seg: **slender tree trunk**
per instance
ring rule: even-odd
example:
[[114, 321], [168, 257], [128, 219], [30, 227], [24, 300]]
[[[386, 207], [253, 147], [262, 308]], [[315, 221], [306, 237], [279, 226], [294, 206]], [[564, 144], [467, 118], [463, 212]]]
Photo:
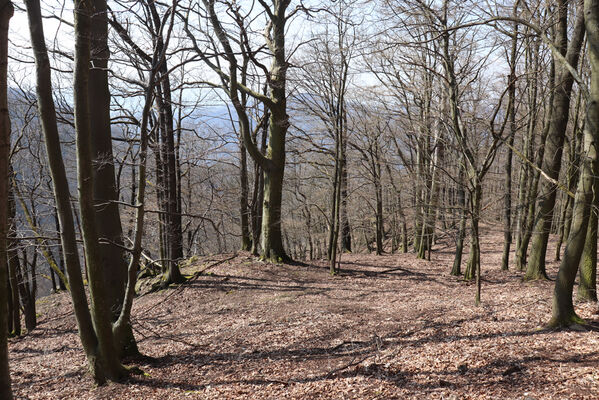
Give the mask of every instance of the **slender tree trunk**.
[[249, 220], [250, 214], [248, 206], [248, 196], [249, 190], [247, 168], [247, 155], [244, 143], [241, 136], [239, 145], [240, 149], [240, 214], [241, 236], [241, 249], [245, 251], [251, 250], [252, 242], [250, 235], [250, 228]]
[[[520, 170], [520, 175], [518, 193], [518, 202], [516, 222], [516, 244], [515, 248], [516, 252], [515, 262], [516, 266], [520, 271], [525, 266], [519, 262], [520, 258], [518, 255], [521, 251], [521, 243], [527, 226], [528, 204], [529, 199], [527, 197], [532, 169], [527, 163], [522, 163]], [[526, 129], [526, 135], [523, 142], [522, 150], [527, 160], [533, 160], [533, 144], [537, 123], [538, 113], [537, 109], [538, 97], [538, 76], [527, 76], [528, 114]], [[525, 70], [538, 70], [539, 60], [538, 54], [539, 50], [539, 40], [536, 40], [531, 43], [532, 38], [529, 38], [526, 47]], [[552, 84], [552, 77], [554, 73], [554, 67], [552, 62], [550, 70], [550, 84]]]
[[469, 257], [466, 270], [464, 276], [464, 280], [471, 280], [478, 277], [478, 270], [480, 266], [479, 228], [479, 224], [482, 193], [482, 188], [478, 182], [474, 182], [471, 194], [470, 201], [471, 237], [471, 245]]
[[[527, 253], [529, 244], [533, 233], [533, 229], [535, 221], [536, 202], [540, 178], [540, 172], [528, 167], [528, 176], [527, 180], [529, 184], [524, 197], [526, 208], [523, 213], [520, 225], [521, 227], [521, 237], [520, 244], [516, 249], [516, 254], [515, 263], [518, 270], [523, 271], [527, 263]], [[535, 121], [532, 117], [537, 113], [533, 113], [529, 121], [527, 138], [528, 142], [527, 153], [530, 157], [533, 153], [533, 144]], [[547, 113], [539, 142], [544, 144], [550, 129], [550, 121], [551, 115]], [[541, 145], [539, 147], [537, 156], [535, 161], [537, 169], [540, 169], [544, 160], [545, 146]], [[552, 61], [549, 74], [549, 87], [554, 87], [555, 77], [555, 65]], [[549, 96], [548, 107], [551, 107], [556, 92], [552, 90]]]
[[[338, 272], [336, 269], [337, 255], [338, 241], [340, 230], [341, 221], [340, 220], [342, 195], [343, 161], [345, 157], [344, 153], [343, 138], [343, 132], [345, 128], [343, 124], [339, 123], [336, 128], [335, 133], [336, 144], [335, 151], [335, 170], [333, 190], [333, 211], [331, 225], [331, 231], [332, 235], [330, 239], [329, 250], [330, 273], [334, 274]], [[344, 117], [342, 116], [338, 116], [338, 121], [342, 121]], [[344, 113], [344, 108], [342, 105], [341, 109]]]
[[[254, 162], [254, 184], [252, 193], [251, 212], [252, 238], [252, 247], [251, 251], [255, 256], [259, 256], [259, 248], [261, 233], [263, 196], [264, 192], [264, 176], [262, 168], [258, 162]], [[264, 108], [264, 114], [265, 122], [262, 130], [260, 152], [264, 154], [267, 146], [268, 128], [269, 112], [266, 106]], [[253, 143], [257, 143], [258, 130], [256, 131], [253, 139]]]
[[479, 223], [481, 207], [482, 189], [478, 181], [473, 194], [472, 236], [472, 246], [470, 256], [469, 264], [474, 264], [474, 267], [476, 279], [476, 286], [475, 305], [479, 306], [481, 299], [481, 272], [480, 253], [479, 230]]
[[344, 136], [342, 139], [343, 153], [343, 157], [341, 160], [341, 207], [340, 211], [341, 231], [341, 244], [343, 252], [352, 252], [351, 233], [351, 227], [349, 221], [347, 209], [348, 207], [348, 186], [347, 155], [347, 135], [344, 129]]
[[384, 233], [383, 205], [382, 192], [382, 186], [380, 182], [375, 185], [376, 197], [376, 206], [375, 225], [376, 233], [375, 231], [376, 249], [376, 255], [382, 255], [384, 251], [383, 245]]
[[[20, 267], [18, 254], [16, 250], [16, 233], [15, 218], [16, 212], [13, 194], [9, 183], [7, 207], [8, 207], [8, 231], [6, 243], [6, 252], [8, 259], [7, 261], [9, 277], [10, 299], [11, 310], [10, 314], [12, 319], [10, 333], [15, 336], [21, 336], [21, 324], [20, 305], [18, 285], [19, 284], [18, 273]], [[12, 168], [9, 167], [10, 172], [12, 175]]]
[[453, 265], [451, 271], [451, 275], [456, 276], [461, 275], [461, 267], [466, 229], [467, 216], [465, 208], [465, 204], [463, 204], [462, 213], [460, 220], [460, 223], [457, 235], [456, 248]]
[[[510, 65], [510, 74], [508, 78], [509, 98], [508, 103], [510, 107], [507, 111], [509, 114], [509, 134], [507, 154], [505, 169], [504, 221], [504, 244], [501, 270], [509, 270], [509, 260], [512, 237], [512, 202], [511, 198], [512, 194], [512, 149], [517, 129], [516, 122], [515, 102], [516, 90], [516, 67], [518, 28], [518, 24], [515, 22], [511, 46], [511, 52], [509, 61]], [[514, 14], [517, 15], [517, 2], [514, 6]]]
[[464, 187], [465, 183], [465, 167], [462, 159], [459, 164], [458, 184], [457, 193], [457, 203], [460, 210], [460, 223], [457, 234], [456, 249], [452, 268], [451, 275], [456, 276], [461, 276], [461, 266], [463, 254], [464, 242], [466, 231], [467, 216], [466, 203], [466, 196]]
[[[179, 263], [183, 258], [183, 243], [182, 220], [180, 205], [180, 184], [178, 180], [181, 175], [179, 170], [178, 157], [178, 146], [175, 146], [175, 139], [173, 105], [168, 62], [163, 59], [159, 67], [160, 83], [157, 87], [157, 103], [159, 108], [162, 137], [160, 149], [163, 172], [164, 196], [165, 246], [167, 269], [162, 281], [166, 284], [171, 283], [182, 283], [184, 279], [180, 272]], [[162, 52], [165, 47], [163, 32], [159, 31], [162, 21], [154, 2], [147, 2], [156, 33], [155, 37], [157, 51]]]
[[420, 250], [419, 249], [418, 257], [424, 259], [427, 249], [430, 260], [430, 254], [432, 247], [435, 229], [437, 213], [439, 194], [440, 189], [439, 166], [443, 165], [444, 159], [444, 143], [445, 139], [442, 133], [439, 134], [435, 141], [435, 154], [431, 162], [431, 173], [429, 197], [425, 207], [425, 211]]
[[7, 93], [8, 89], [7, 78], [8, 52], [8, 38], [9, 22], [15, 10], [10, 0], [0, 0], [0, 399], [12, 400], [12, 394], [9, 368], [7, 340], [8, 328], [8, 307], [7, 288], [8, 278], [7, 255], [8, 211], [8, 180], [9, 170], [10, 136], [11, 129], [8, 108]]
[[[58, 248], [57, 250], [59, 258], [58, 259], [58, 264], [57, 266], [62, 274], [66, 276], [65, 273], [65, 258], [64, 260], [62, 241], [60, 233], [61, 232], [59, 219], [57, 207], [53, 207], [53, 213], [55, 224], [56, 231], [58, 236]], [[58, 279], [58, 285], [60, 290], [66, 290], [66, 285], [63, 279]], [[54, 273], [53, 269], [50, 267], [52, 273]]]
[[46, 145], [46, 153], [51, 174], [56, 207], [60, 223], [60, 229], [61, 243], [65, 260], [65, 265], [81, 341], [88, 360], [90, 370], [96, 381], [101, 383], [105, 381], [106, 377], [97, 354], [97, 340], [93, 327], [83, 283], [81, 268], [76, 240], [75, 227], [70, 199], [70, 191], [63, 160], [56, 120], [56, 115], [52, 92], [50, 66], [45, 43], [39, 0], [26, 0], [32, 46], [34, 51], [36, 65], [37, 103]]
[[[32, 270], [30, 275], [31, 279], [25, 277], [21, 269], [17, 269], [17, 274], [18, 286], [25, 322], [25, 326], [28, 332], [30, 332], [36, 328], [37, 324], [37, 319], [35, 299], [36, 295], [36, 285], [34, 280], [35, 276], [35, 270]], [[28, 267], [27, 258], [23, 256], [23, 261], [22, 266], [25, 271]]]

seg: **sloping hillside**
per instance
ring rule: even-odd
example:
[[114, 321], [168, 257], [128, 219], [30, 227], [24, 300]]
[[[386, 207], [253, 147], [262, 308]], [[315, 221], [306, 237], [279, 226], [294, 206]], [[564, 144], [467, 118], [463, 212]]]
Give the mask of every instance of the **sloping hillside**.
[[[344, 398], [529, 399], [599, 399], [599, 335], [593, 331], [548, 332], [538, 328], [549, 319], [552, 282], [522, 283], [520, 272], [499, 272], [500, 236], [486, 236], [482, 241], [484, 275], [482, 305], [474, 307], [474, 286], [450, 276], [451, 247], [438, 246], [431, 262], [416, 259], [413, 254], [376, 256], [358, 254], [342, 256], [342, 274], [331, 277], [324, 262], [287, 266], [256, 262], [246, 254], [210, 256], [183, 270], [188, 274], [207, 269], [184, 285], [141, 296], [136, 301], [134, 311], [135, 332], [142, 352], [151, 358], [131, 361], [147, 373], [122, 384], [111, 384], [96, 388], [85, 370], [86, 364], [78, 339], [68, 297], [62, 293], [43, 299], [40, 328], [27, 337], [10, 341], [10, 351], [14, 390], [17, 398], [40, 399], [174, 399], [181, 398], [220, 399]], [[581, 316], [596, 321], [595, 307], [586, 303], [578, 306]], [[555, 265], [550, 263], [550, 274], [555, 275]]]

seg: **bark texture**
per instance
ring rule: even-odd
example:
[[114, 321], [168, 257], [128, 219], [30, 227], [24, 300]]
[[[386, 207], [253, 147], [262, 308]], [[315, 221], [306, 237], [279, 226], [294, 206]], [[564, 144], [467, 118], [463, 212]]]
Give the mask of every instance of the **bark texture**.
[[7, 242], [6, 238], [8, 231], [8, 186], [10, 139], [10, 122], [8, 110], [7, 91], [8, 36], [9, 22], [14, 12], [12, 1], [0, 0], [0, 398], [8, 400], [12, 399], [11, 383], [9, 370], [7, 340], [8, 310], [7, 285], [8, 281], [7, 258]]

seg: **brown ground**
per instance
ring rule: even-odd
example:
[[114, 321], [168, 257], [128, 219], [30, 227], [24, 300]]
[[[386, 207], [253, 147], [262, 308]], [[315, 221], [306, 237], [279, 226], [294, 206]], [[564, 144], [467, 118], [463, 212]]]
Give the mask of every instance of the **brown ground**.
[[[134, 310], [134, 324], [141, 352], [156, 359], [137, 363], [148, 375], [132, 378], [129, 382], [96, 387], [88, 374], [67, 295], [54, 295], [43, 300], [39, 329], [21, 339], [11, 339], [10, 350], [14, 392], [20, 399], [229, 399], [236, 398], [259, 399], [377, 399], [474, 399], [599, 399], [599, 333], [592, 331], [549, 332], [537, 329], [549, 319], [552, 282], [521, 283], [521, 272], [499, 272], [501, 238], [497, 235], [482, 238], [483, 286], [482, 306], [474, 307], [474, 287], [448, 275], [454, 248], [438, 245], [431, 262], [417, 260], [413, 254], [380, 256], [344, 255], [341, 276], [329, 277], [325, 264], [317, 262], [302, 266], [280, 266], [254, 262], [244, 254], [214, 267], [188, 284], [137, 298]], [[594, 305], [578, 304], [580, 316], [597, 321]], [[228, 256], [206, 258], [193, 268], [200, 269]], [[555, 276], [556, 263], [549, 264], [550, 275]]]

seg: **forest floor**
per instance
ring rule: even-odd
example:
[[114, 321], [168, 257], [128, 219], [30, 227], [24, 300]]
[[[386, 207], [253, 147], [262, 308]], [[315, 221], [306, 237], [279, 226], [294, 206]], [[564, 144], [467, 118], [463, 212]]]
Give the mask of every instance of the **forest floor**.
[[[445, 399], [599, 399], [599, 334], [595, 331], [549, 331], [540, 329], [550, 318], [553, 281], [523, 283], [521, 271], [500, 272], [502, 237], [498, 234], [482, 237], [482, 305], [474, 307], [475, 286], [449, 275], [454, 247], [448, 243], [435, 246], [431, 261], [418, 260], [413, 253], [379, 256], [360, 254], [343, 254], [340, 275], [330, 276], [325, 262], [317, 261], [299, 265], [279, 265], [257, 262], [244, 253], [206, 257], [183, 270], [187, 275], [211, 266], [186, 284], [136, 298], [132, 321], [141, 352], [153, 358], [131, 361], [146, 372], [123, 383], [95, 387], [88, 373], [67, 294], [56, 294], [40, 300], [39, 328], [23, 338], [10, 339], [10, 360], [14, 391], [18, 399]], [[597, 305], [576, 304], [579, 316], [597, 322]], [[557, 263], [547, 265], [551, 278], [556, 275]], [[553, 259], [554, 249], [550, 246], [547, 257]]]

